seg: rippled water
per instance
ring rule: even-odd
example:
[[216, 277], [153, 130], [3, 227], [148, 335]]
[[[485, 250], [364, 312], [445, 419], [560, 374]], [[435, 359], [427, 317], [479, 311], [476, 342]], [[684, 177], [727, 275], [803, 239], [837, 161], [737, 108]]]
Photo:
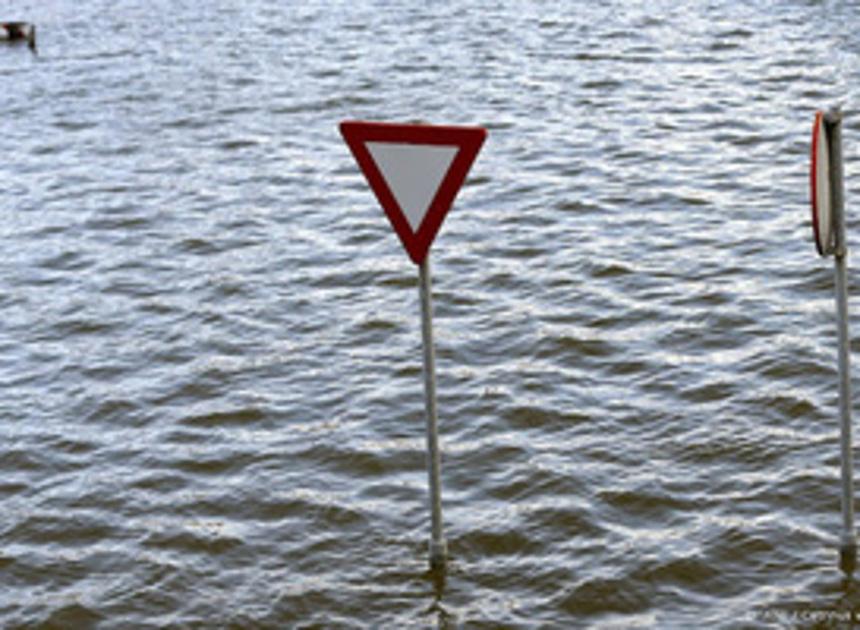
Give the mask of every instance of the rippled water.
[[[0, 620], [10, 628], [303, 627], [781, 627], [844, 620], [860, 599], [836, 568], [839, 507], [836, 348], [831, 263], [815, 256], [806, 202], [809, 137], [814, 109], [844, 102], [850, 246], [860, 226], [854, 207], [860, 124], [857, 102], [860, 7], [850, 2], [779, 2], [429, 3], [119, 2], [5, 2], [2, 15], [38, 23], [39, 57], [22, 47], [2, 47], [0, 289]], [[484, 125], [490, 136], [433, 249], [444, 513], [451, 562], [445, 581], [427, 572], [428, 510], [416, 269], [402, 251], [336, 130], [345, 118]]]

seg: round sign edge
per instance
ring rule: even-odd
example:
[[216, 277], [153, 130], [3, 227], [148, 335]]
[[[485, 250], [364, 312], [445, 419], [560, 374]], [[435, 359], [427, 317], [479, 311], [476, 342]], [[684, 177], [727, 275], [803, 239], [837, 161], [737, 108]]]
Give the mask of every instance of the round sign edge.
[[819, 184], [830, 186], [828, 181], [818, 182], [818, 155], [820, 142], [828, 142], [825, 128], [823, 111], [817, 111], [814, 119], [811, 152], [810, 185], [813, 232], [816, 248], [820, 256], [826, 257], [830, 252], [830, 246], [833, 237], [832, 222], [832, 215], [831, 213], [830, 225], [826, 235], [829, 242], [825, 244], [823, 240], [825, 236], [819, 226], [818, 188]]

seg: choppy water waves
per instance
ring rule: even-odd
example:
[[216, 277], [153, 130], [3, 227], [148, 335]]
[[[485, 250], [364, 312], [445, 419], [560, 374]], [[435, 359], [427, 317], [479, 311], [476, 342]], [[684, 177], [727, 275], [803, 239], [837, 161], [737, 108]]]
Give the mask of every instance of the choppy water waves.
[[[834, 548], [839, 525], [835, 334], [830, 266], [816, 257], [806, 216], [808, 136], [814, 109], [852, 100], [858, 78], [855, 7], [845, 2], [553, 5], [432, 5], [219, 3], [161, 2], [152, 4], [3, 3], [4, 12], [39, 23], [40, 55], [18, 46], [0, 49], [3, 204], [0, 269], [0, 614], [4, 627], [784, 627], [814, 613], [835, 623], [860, 608], [854, 586], [841, 583]], [[452, 564], [444, 581], [425, 570], [429, 530], [416, 270], [404, 255], [336, 132], [343, 118], [479, 124], [489, 128], [488, 140], [432, 251], [445, 519]], [[849, 110], [845, 128], [849, 209], [860, 191], [852, 179], [858, 121]]]

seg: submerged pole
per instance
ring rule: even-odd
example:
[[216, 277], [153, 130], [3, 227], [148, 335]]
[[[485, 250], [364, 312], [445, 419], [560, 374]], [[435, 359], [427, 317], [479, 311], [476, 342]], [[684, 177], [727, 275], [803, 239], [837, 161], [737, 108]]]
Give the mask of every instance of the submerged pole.
[[427, 452], [431, 517], [431, 538], [429, 546], [431, 570], [444, 570], [447, 560], [447, 546], [443, 532], [441, 492], [440, 455], [438, 441], [436, 398], [435, 355], [432, 326], [432, 305], [429, 255], [419, 264], [419, 288], [422, 318], [423, 356], [427, 434]]
[[839, 401], [841, 436], [841, 468], [843, 529], [840, 544], [840, 569], [850, 576], [856, 568], [857, 548], [854, 530], [854, 505], [850, 365], [850, 341], [848, 321], [848, 295], [846, 269], [847, 247], [845, 235], [844, 204], [844, 190], [841, 133], [842, 114], [837, 107], [826, 113], [825, 120], [828, 130], [830, 153], [830, 181], [834, 234], [835, 289], [836, 296], [839, 351]]

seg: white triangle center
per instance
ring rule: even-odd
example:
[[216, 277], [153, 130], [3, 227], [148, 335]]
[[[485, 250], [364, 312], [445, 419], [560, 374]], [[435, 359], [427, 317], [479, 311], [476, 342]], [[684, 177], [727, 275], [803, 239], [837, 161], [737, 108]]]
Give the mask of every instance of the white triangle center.
[[418, 231], [434, 198], [459, 150], [459, 145], [426, 145], [405, 143], [367, 142], [366, 146], [407, 220], [414, 233]]

